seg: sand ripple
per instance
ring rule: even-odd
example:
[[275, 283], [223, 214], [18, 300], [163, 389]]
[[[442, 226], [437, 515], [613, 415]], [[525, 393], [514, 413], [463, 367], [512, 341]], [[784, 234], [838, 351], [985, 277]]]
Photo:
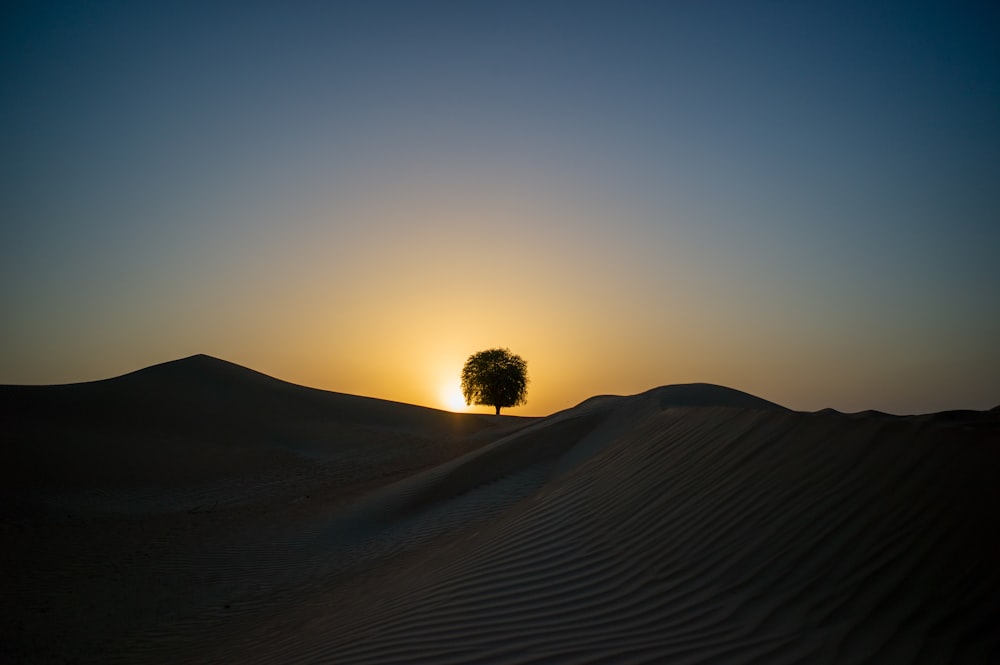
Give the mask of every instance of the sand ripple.
[[[9, 526], [7, 532], [43, 543], [47, 523], [54, 534], [80, 536], [79, 556], [50, 557], [51, 576], [23, 557], [14, 561], [31, 583], [17, 588], [23, 612], [67, 583], [74, 594], [50, 625], [58, 640], [44, 648], [28, 639], [35, 623], [12, 630], [8, 659], [28, 661], [70, 654], [82, 662], [403, 663], [1000, 663], [1000, 436], [1000, 413], [904, 418], [869, 415], [801, 414], [700, 386], [698, 393], [664, 389], [629, 398], [603, 397], [549, 418], [522, 424], [449, 460], [355, 488], [349, 496], [324, 490], [320, 460], [275, 466], [257, 501], [244, 494], [210, 512], [87, 513], [90, 517]], [[133, 610], [127, 617], [105, 609], [96, 613], [113, 623], [94, 628], [79, 606], [84, 593], [99, 607], [117, 600]], [[142, 532], [133, 539], [85, 538], [108, 522]], [[92, 580], [112, 560], [123, 572]]]

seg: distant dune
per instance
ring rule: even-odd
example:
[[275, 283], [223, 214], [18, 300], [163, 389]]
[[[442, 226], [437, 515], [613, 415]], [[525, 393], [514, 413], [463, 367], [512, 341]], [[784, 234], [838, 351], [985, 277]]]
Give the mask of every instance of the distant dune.
[[883, 414], [797, 413], [743, 392], [705, 384], [667, 386], [633, 396], [601, 396], [543, 419], [461, 414], [303, 388], [206, 356], [195, 356], [104, 381], [64, 386], [1, 386], [4, 565], [0, 661], [108, 663], [1000, 663], [1000, 409], [893, 418]]

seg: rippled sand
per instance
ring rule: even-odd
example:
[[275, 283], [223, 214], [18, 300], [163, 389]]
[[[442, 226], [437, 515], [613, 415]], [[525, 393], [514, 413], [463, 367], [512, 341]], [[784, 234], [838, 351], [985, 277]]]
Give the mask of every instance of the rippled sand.
[[4, 427], [3, 628], [0, 658], [7, 662], [483, 663], [1000, 663], [1000, 412], [964, 412], [902, 418], [880, 414], [796, 413], [744, 393], [709, 385], [670, 386], [632, 397], [600, 397], [544, 419], [462, 415], [301, 388], [202, 355], [103, 382], [70, 386], [0, 388]]

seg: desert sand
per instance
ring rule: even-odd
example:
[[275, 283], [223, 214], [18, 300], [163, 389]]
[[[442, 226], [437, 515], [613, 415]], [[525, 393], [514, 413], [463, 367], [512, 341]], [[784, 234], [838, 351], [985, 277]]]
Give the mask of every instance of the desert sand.
[[68, 386], [0, 386], [3, 492], [0, 662], [32, 663], [1000, 663], [1000, 409], [900, 417], [878, 414], [798, 413], [740, 391], [704, 384], [668, 386], [632, 396], [601, 396], [546, 418], [459, 414], [299, 387], [208, 356], [195, 356], [104, 381]]

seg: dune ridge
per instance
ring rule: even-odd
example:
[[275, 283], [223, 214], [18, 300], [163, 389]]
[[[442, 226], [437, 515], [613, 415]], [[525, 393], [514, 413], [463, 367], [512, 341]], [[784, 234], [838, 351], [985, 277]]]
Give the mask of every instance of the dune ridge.
[[[995, 506], [996, 490], [983, 482], [997, 473], [980, 465], [976, 441], [941, 452], [940, 431], [842, 419], [836, 424], [812, 417], [699, 409], [653, 415], [632, 432], [479, 530], [373, 582], [376, 601], [352, 601], [349, 613], [331, 613], [324, 622], [311, 610], [312, 625], [278, 659], [289, 662], [754, 662], [990, 662], [997, 653], [997, 638], [991, 634], [997, 612]], [[984, 518], [995, 531], [980, 543]], [[819, 450], [801, 446], [802, 439], [822, 444]]]
[[[703, 384], [657, 388], [636, 396], [602, 396], [544, 419], [460, 418], [397, 404], [366, 403], [370, 415], [351, 415], [339, 399], [286, 389], [309, 404], [255, 411], [292, 439], [298, 417], [315, 423], [314, 400], [328, 400], [330, 425], [307, 446], [274, 443], [267, 435], [241, 442], [263, 456], [212, 486], [220, 502], [199, 511], [180, 500], [174, 511], [84, 506], [60, 516], [42, 499], [58, 489], [50, 483], [18, 486], [4, 534], [22, 539], [4, 555], [20, 579], [5, 601], [7, 660], [25, 662], [72, 656], [81, 662], [410, 663], [1000, 663], [1000, 571], [1000, 413], [955, 412], [914, 417], [795, 412], [739, 391]], [[252, 395], [272, 381], [198, 359], [227, 377], [219, 389]], [[191, 493], [188, 476], [167, 469], [160, 483], [182, 498]], [[24, 440], [58, 450], [66, 431], [51, 427]], [[130, 380], [167, 401], [160, 376], [139, 373]], [[45, 547], [76, 538], [74, 555], [43, 554]], [[260, 462], [267, 464], [273, 489], [259, 488]], [[210, 443], [228, 430], [209, 418], [215, 428], [199, 436]], [[14, 433], [32, 432], [29, 408]], [[163, 368], [190, 378], [191, 364]], [[47, 602], [46, 614], [30, 613]]]

